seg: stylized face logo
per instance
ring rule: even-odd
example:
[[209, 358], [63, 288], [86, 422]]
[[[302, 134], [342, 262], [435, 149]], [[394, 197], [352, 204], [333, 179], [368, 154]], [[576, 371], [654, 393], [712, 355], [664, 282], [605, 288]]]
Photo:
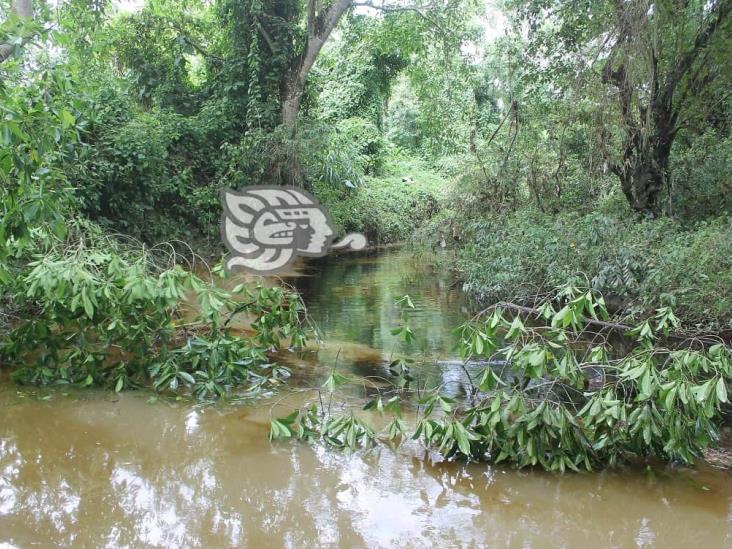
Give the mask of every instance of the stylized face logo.
[[304, 208], [276, 208], [264, 211], [255, 219], [253, 231], [260, 243], [269, 246], [284, 248], [293, 248], [300, 253], [309, 254], [316, 254], [322, 252], [327, 245], [329, 237], [333, 236], [333, 230], [325, 214], [317, 207]]
[[[222, 194], [224, 213], [222, 224], [222, 236], [227, 247], [233, 255], [227, 263], [227, 267], [241, 266], [260, 273], [277, 271], [287, 265], [298, 255], [314, 257], [325, 255], [330, 248], [334, 231], [327, 212], [308, 193], [293, 187], [267, 187], [250, 187], [240, 192], [224, 190]], [[366, 246], [366, 239], [360, 234], [351, 234], [334, 246], [361, 249]]]

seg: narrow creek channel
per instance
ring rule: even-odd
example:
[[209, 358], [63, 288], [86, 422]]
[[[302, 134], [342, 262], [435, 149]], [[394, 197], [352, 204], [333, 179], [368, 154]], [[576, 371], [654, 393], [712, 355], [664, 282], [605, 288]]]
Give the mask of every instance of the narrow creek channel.
[[[299, 289], [325, 341], [322, 349], [286, 358], [294, 374], [290, 391], [249, 406], [196, 406], [190, 402], [156, 399], [148, 392], [30, 390], [4, 382], [0, 385], [0, 547], [52, 546], [269, 547], [421, 547], [434, 544], [447, 547], [689, 547], [732, 547], [732, 473], [703, 463], [692, 469], [664, 466], [618, 469], [605, 472], [557, 475], [477, 464], [436, 462], [415, 444], [406, 443], [396, 449], [381, 447], [349, 454], [295, 443], [269, 443], [267, 438], [270, 409], [284, 413], [299, 405], [307, 393], [297, 389], [320, 384], [334, 367], [355, 377], [384, 376], [390, 355], [401, 352], [428, 357], [414, 374], [457, 396], [464, 394], [465, 379], [454, 352], [452, 329], [469, 315], [469, 306], [443, 276], [419, 265], [406, 251], [387, 250], [375, 255], [342, 255], [305, 266], [286, 281]], [[417, 339], [409, 349], [401, 346], [391, 331], [400, 314], [393, 301], [408, 292], [417, 306], [411, 318]]]

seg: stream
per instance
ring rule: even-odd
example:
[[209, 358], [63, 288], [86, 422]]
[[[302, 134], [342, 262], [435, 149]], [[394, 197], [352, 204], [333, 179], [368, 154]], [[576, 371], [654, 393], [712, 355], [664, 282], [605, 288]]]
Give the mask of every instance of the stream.
[[[282, 361], [293, 370], [291, 384], [279, 394], [245, 405], [196, 406], [191, 401], [158, 399], [149, 391], [114, 393], [97, 390], [30, 389], [0, 382], [0, 547], [59, 546], [100, 547], [420, 547], [438, 544], [447, 547], [680, 547], [732, 547], [732, 473], [703, 463], [694, 468], [661, 465], [622, 468], [602, 472], [559, 475], [478, 464], [446, 463], [409, 440], [397, 448], [382, 446], [350, 453], [292, 442], [268, 442], [269, 414], [284, 415], [314, 396], [307, 388], [320, 385], [333, 369], [357, 379], [387, 378], [389, 359], [401, 353], [424, 357], [413, 369], [417, 381], [443, 385], [446, 393], [458, 397], [465, 395], [467, 379], [454, 350], [453, 328], [469, 317], [472, 309], [448, 278], [401, 250], [388, 249], [376, 254], [344, 254], [299, 266], [285, 281], [299, 290], [324, 340], [322, 348], [301, 353], [283, 353]], [[417, 339], [408, 347], [390, 332], [401, 318], [395, 300], [408, 293], [416, 304], [410, 320]], [[364, 391], [355, 387], [349, 397], [365, 403]]]

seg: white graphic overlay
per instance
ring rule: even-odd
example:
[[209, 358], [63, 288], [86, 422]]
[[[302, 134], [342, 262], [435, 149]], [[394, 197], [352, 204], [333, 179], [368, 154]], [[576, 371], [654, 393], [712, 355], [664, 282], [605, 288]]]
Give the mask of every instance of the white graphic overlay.
[[234, 191], [225, 188], [222, 192], [222, 203], [224, 210], [222, 221], [222, 237], [232, 256], [226, 263], [227, 270], [239, 267], [258, 273], [272, 273], [284, 268], [298, 256], [319, 257], [326, 255], [331, 248], [348, 248], [359, 250], [366, 247], [368, 240], [360, 233], [347, 234], [340, 242], [332, 243], [334, 235], [332, 223], [327, 211], [308, 193], [295, 187], [275, 186], [256, 186]]

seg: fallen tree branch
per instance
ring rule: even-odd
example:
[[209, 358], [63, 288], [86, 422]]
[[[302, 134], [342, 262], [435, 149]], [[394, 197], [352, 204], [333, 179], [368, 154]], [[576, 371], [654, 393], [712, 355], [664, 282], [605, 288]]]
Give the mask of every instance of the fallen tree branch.
[[[540, 315], [539, 309], [535, 308], [516, 304], [511, 302], [502, 301], [494, 304], [484, 309], [475, 315], [474, 319], [479, 317], [492, 310], [498, 308], [513, 310], [526, 314], [533, 315]], [[597, 326], [608, 329], [628, 331], [633, 329], [633, 327], [625, 324], [600, 320], [589, 318], [585, 318], [585, 324], [590, 325]]]
[[[677, 331], [666, 336], [666, 339], [685, 343], [695, 341], [703, 345], [718, 343], [726, 343], [732, 340], [732, 336], [723, 332], [718, 333]], [[540, 312], [537, 308], [517, 304], [505, 301], [500, 301], [478, 312], [472, 319], [475, 320], [487, 313], [497, 308], [502, 308], [516, 311], [523, 314], [540, 316]], [[627, 333], [636, 327], [621, 323], [606, 321], [584, 317], [584, 323], [588, 326], [596, 326], [604, 329], [621, 331]]]

